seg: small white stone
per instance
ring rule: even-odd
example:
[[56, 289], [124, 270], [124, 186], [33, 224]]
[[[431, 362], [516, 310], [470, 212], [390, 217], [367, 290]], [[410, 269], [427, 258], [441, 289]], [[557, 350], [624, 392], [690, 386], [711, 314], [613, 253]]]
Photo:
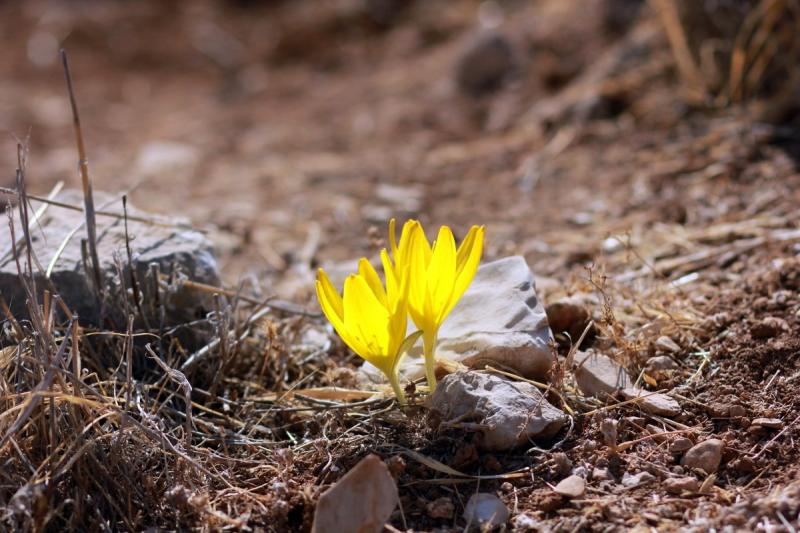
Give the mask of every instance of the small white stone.
[[577, 475], [572, 475], [560, 481], [554, 488], [554, 491], [559, 494], [571, 498], [576, 498], [582, 496], [585, 492], [585, 480], [581, 477]]
[[476, 493], [471, 496], [467, 503], [464, 513], [464, 517], [468, 524], [472, 526], [491, 527], [499, 526], [506, 523], [510, 517], [510, 513], [506, 506], [497, 496], [487, 493]]

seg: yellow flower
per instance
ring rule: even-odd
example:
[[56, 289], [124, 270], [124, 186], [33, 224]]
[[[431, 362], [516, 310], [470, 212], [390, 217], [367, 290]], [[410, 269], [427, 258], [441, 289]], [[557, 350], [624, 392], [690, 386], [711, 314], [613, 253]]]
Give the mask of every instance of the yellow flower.
[[416, 326], [422, 331], [427, 379], [431, 390], [435, 389], [435, 348], [440, 327], [470, 284], [478, 268], [483, 248], [484, 228], [473, 225], [457, 250], [455, 240], [450, 227], [442, 226], [432, 247], [429, 242], [420, 223], [414, 220], [406, 222], [401, 233], [400, 241], [396, 243], [395, 222], [393, 218], [389, 224], [390, 243], [394, 265], [385, 250], [381, 253], [388, 287], [401, 285], [407, 275], [409, 285], [408, 306], [409, 312]]
[[400, 284], [394, 283], [385, 290], [377, 273], [366, 258], [359, 260], [358, 273], [348, 276], [344, 284], [343, 296], [339, 294], [324, 271], [319, 269], [316, 284], [317, 297], [324, 313], [344, 342], [358, 355], [382, 371], [388, 379], [400, 403], [404, 403], [405, 399], [398, 378], [398, 365], [402, 357], [419, 336], [419, 332], [406, 338], [407, 318], [408, 276], [403, 276]]

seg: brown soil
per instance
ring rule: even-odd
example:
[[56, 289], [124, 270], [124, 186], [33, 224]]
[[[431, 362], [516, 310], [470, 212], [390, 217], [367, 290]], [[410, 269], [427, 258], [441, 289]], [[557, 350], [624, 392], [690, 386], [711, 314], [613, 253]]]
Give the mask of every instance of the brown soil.
[[[198, 389], [213, 389], [194, 416], [209, 421], [193, 444], [210, 473], [199, 475], [188, 459], [143, 451], [133, 436], [95, 443], [97, 458], [113, 454], [119, 461], [103, 475], [120, 483], [100, 489], [71, 472], [27, 498], [52, 509], [48, 528], [100, 526], [97, 516], [68, 517], [71, 504], [57, 508], [57, 498], [88, 498], [113, 529], [250, 527], [278, 531], [308, 529], [319, 493], [370, 451], [387, 459], [398, 478], [403, 509], [392, 517], [392, 527], [417, 531], [462, 529], [463, 504], [477, 488], [502, 496], [519, 530], [589, 531], [721, 529], [800, 528], [800, 419], [800, 214], [799, 133], [789, 107], [768, 91], [737, 105], [710, 98], [702, 106], [686, 96], [661, 20], [647, 3], [613, 0], [542, 0], [534, 3], [469, 1], [395, 2], [203, 2], [30, 2], [0, 4], [0, 132], [0, 164], [12, 186], [18, 137], [29, 142], [28, 189], [44, 195], [59, 179], [78, 187], [72, 127], [57, 50], [60, 41], [69, 54], [96, 189], [115, 192], [135, 187], [131, 201], [146, 210], [188, 216], [215, 240], [227, 284], [313, 306], [312, 269], [375, 253], [383, 244], [387, 217], [419, 217], [427, 227], [449, 223], [460, 236], [471, 223], [487, 225], [486, 259], [523, 254], [537, 276], [538, 289], [547, 303], [569, 294], [583, 294], [598, 325], [593, 347], [619, 360], [637, 377], [661, 335], [677, 342], [679, 370], [650, 387], [670, 390], [685, 412], [671, 423], [659, 422], [629, 404], [586, 416], [599, 405], [564, 389], [577, 414], [572, 432], [543, 447], [490, 456], [476, 451], [469, 432], [431, 430], [421, 406], [403, 413], [379, 403], [342, 409], [275, 398], [298, 386], [351, 385], [356, 361], [335, 340], [331, 352], [309, 359], [298, 346], [312, 319], [289, 314], [270, 316], [218, 381], [211, 365], [189, 376]], [[475, 97], [458, 90], [456, 64], [494, 14], [513, 47], [515, 66], [498, 89]], [[684, 471], [669, 444], [682, 435], [696, 442], [713, 436], [726, 442], [722, 465], [715, 477], [700, 476], [704, 492], [676, 496], [665, 491], [663, 479]], [[613, 481], [590, 480], [586, 497], [570, 501], [554, 496], [550, 487], [565, 476], [563, 453], [574, 467], [610, 469]], [[501, 473], [529, 467], [530, 475], [503, 480], [459, 483], [430, 482], [447, 476], [401, 453], [403, 446], [468, 474]], [[178, 143], [192, 155], [170, 168], [149, 169], [140, 156], [154, 142]], [[15, 474], [1, 475], [0, 508], [31, 474], [8, 445], [0, 453]], [[600, 422], [608, 417], [619, 420], [620, 442], [642, 439], [621, 453], [611, 450], [600, 433]], [[428, 504], [444, 496], [455, 504], [453, 518], [431, 518]], [[654, 474], [656, 481], [640, 488], [623, 488], [622, 475], [644, 471]], [[783, 420], [781, 430], [751, 427], [758, 416]], [[171, 414], [169, 432], [178, 442], [183, 420]], [[648, 438], [647, 424], [680, 433]]]

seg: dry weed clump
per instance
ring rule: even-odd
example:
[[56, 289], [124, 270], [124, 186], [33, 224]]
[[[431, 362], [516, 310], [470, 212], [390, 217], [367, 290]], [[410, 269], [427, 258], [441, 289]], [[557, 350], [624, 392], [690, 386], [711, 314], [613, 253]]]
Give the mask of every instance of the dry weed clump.
[[[367, 397], [354, 404], [340, 404], [335, 397], [313, 398], [314, 385], [326, 385], [332, 365], [327, 337], [304, 313], [278, 301], [254, 304], [218, 288], [217, 307], [191, 326], [206, 343], [192, 353], [183, 345], [180, 326], [169, 329], [148, 325], [142, 310], [166, 301], [164, 291], [176, 289], [162, 279], [158, 291], [124, 292], [130, 301], [118, 300], [108, 316], [130, 312], [127, 326], [123, 331], [81, 323], [50, 285], [42, 288], [33, 274], [38, 267], [33, 248], [14, 241], [13, 253], [27, 296], [26, 316], [14, 316], [6, 302], [0, 299], [5, 322], [0, 348], [0, 455], [4, 467], [0, 476], [0, 523], [12, 530], [139, 530], [151, 526], [185, 529], [191, 527], [244, 527], [252, 514], [277, 529], [302, 525], [317, 494], [302, 482], [304, 475], [323, 482], [332, 467], [316, 468], [331, 451], [356, 452], [364, 436], [345, 437], [330, 447], [328, 439], [373, 421], [370, 413], [386, 412], [387, 402]], [[25, 213], [31, 200], [24, 195], [24, 171], [19, 169], [17, 206], [24, 241], [30, 242], [31, 222]], [[120, 268], [120, 285], [124, 274], [133, 270]], [[294, 390], [302, 385], [307, 397]]]
[[651, 4], [664, 26], [687, 97], [690, 102], [701, 105], [724, 106], [734, 103], [750, 103], [760, 117], [775, 120], [782, 118], [786, 112], [798, 108], [796, 86], [800, 73], [797, 65], [800, 54], [800, 5], [794, 0], [774, 0], [719, 2], [706, 2], [690, 0], [651, 0]]

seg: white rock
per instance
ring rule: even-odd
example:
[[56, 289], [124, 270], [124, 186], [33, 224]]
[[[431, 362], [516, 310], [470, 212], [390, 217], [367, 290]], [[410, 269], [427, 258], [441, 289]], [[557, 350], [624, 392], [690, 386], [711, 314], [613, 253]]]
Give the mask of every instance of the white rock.
[[592, 351], [578, 353], [575, 360], [578, 366], [575, 372], [575, 378], [579, 388], [584, 394], [602, 399], [614, 394], [619, 390], [628, 387], [631, 380], [625, 370], [617, 363], [605, 355]]
[[[545, 380], [555, 360], [555, 355], [551, 347], [553, 339], [542, 304], [536, 295], [534, 278], [523, 257], [515, 256], [481, 265], [469, 288], [441, 327], [436, 358], [457, 361], [471, 368], [482, 368], [488, 365], [511, 369], [526, 378]], [[402, 380], [413, 380], [424, 376], [424, 364], [420, 342], [403, 361], [400, 372]], [[373, 381], [382, 382], [383, 378], [379, 371], [366, 363], [362, 368]], [[409, 320], [409, 329], [413, 331], [413, 323]]]
[[546, 439], [556, 434], [567, 421], [566, 415], [546, 401], [536, 387], [524, 382], [514, 382], [492, 374], [471, 371], [454, 373], [444, 377], [428, 400], [428, 406], [439, 415], [443, 425], [450, 423], [477, 430], [481, 433], [478, 446], [486, 450], [507, 450], [530, 442], [535, 439]]
[[472, 527], [479, 526], [482, 528], [486, 527], [490, 528], [504, 524], [509, 520], [510, 513], [504, 503], [495, 495], [488, 493], [475, 493], [470, 497], [465, 508], [464, 517], [468, 524]]
[[356, 466], [334, 485], [321, 495], [315, 513], [312, 529], [312, 533], [349, 532], [378, 533], [384, 529], [384, 525], [390, 517], [398, 501], [398, 494], [396, 484], [384, 462], [376, 455], [369, 455], [360, 461]]
[[[160, 224], [150, 224], [132, 219], [128, 221], [128, 239], [139, 288], [147, 304], [155, 299], [151, 265], [159, 267], [162, 274], [169, 275], [178, 281], [168, 290], [158, 291], [165, 308], [164, 325], [170, 326], [190, 321], [214, 307], [212, 295], [182, 286], [178, 280], [186, 279], [216, 286], [220, 284], [220, 276], [212, 245], [201, 232], [189, 228], [187, 220], [169, 217], [160, 217], [138, 210], [128, 202], [127, 211], [129, 217], [142, 217], [157, 220]], [[51, 206], [36, 225], [31, 237], [35, 254], [44, 270], [52, 263], [51, 281], [61, 297], [73, 313], [77, 313], [83, 323], [99, 324], [101, 317], [92, 275], [85, 270], [81, 241], [86, 238], [86, 230], [80, 227], [86, 219], [82, 211]], [[130, 276], [126, 250], [126, 227], [119, 218], [97, 215], [96, 220], [97, 248], [103, 293], [110, 304], [105, 306], [106, 316], [121, 324], [126, 323], [123, 301], [127, 297], [132, 308], [135, 304], [132, 297], [124, 292], [119, 276], [115, 255], [125, 270], [125, 287], [130, 290]], [[0, 292], [17, 318], [27, 317], [25, 289], [20, 282], [11, 250], [10, 232], [0, 230]], [[96, 191], [94, 195], [95, 209], [123, 215], [122, 202], [111, 195]], [[74, 206], [83, 206], [83, 194], [80, 190], [70, 189], [60, 192], [56, 200]], [[144, 304], [141, 310], [157, 325], [162, 318]], [[45, 286], [44, 275], [34, 267], [34, 276], [39, 287]], [[15, 216], [15, 229], [20, 232], [20, 222]], [[56, 253], [63, 242], [64, 248], [56, 258]], [[82, 229], [73, 234], [76, 227]]]

